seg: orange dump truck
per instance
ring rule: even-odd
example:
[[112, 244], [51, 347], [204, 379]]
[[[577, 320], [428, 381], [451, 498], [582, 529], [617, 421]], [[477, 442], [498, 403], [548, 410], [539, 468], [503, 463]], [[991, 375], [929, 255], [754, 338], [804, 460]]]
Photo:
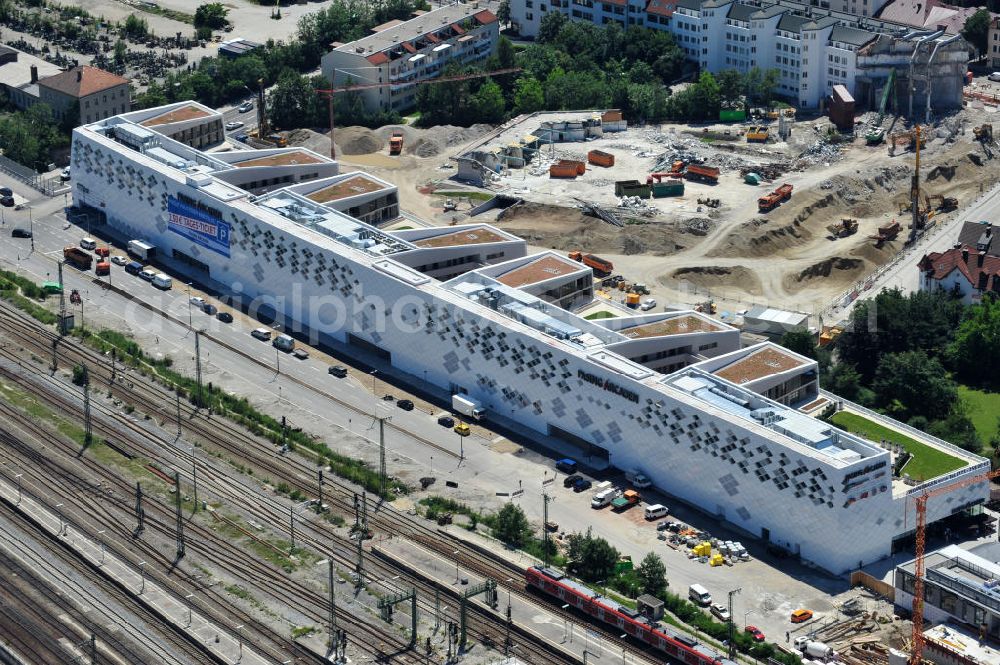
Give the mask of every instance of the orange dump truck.
[[598, 150], [592, 150], [587, 154], [588, 162], [591, 164], [606, 167], [610, 167], [614, 166], [615, 160], [614, 155]]
[[64, 247], [64, 257], [65, 261], [70, 263], [80, 270], [89, 271], [93, 264], [93, 259], [92, 255], [76, 247]]
[[582, 161], [570, 160], [561, 160], [550, 166], [550, 178], [573, 178], [585, 174], [585, 165]]
[[390, 134], [389, 145], [389, 155], [397, 155], [401, 154], [403, 146], [403, 135], [401, 131], [395, 130]]
[[694, 180], [698, 180], [710, 183], [717, 183], [719, 178], [720, 172], [718, 168], [695, 164], [687, 165], [684, 175], [687, 179]]
[[784, 201], [790, 199], [793, 189], [792, 184], [784, 183], [772, 192], [758, 199], [759, 212], [768, 212], [774, 209]]
[[612, 273], [614, 269], [612, 262], [591, 254], [584, 254], [579, 251], [573, 251], [568, 254], [568, 258], [582, 263], [590, 267], [596, 272], [608, 274]]

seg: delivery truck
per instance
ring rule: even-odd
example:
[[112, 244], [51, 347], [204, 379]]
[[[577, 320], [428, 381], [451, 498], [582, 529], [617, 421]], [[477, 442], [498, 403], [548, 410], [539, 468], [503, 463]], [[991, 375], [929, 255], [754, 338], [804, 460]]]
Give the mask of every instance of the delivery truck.
[[144, 262], [151, 260], [156, 254], [156, 246], [143, 240], [130, 240], [127, 245], [127, 251], [131, 256]]
[[452, 409], [461, 414], [479, 421], [485, 417], [485, 412], [478, 401], [472, 400], [456, 394], [452, 396]]

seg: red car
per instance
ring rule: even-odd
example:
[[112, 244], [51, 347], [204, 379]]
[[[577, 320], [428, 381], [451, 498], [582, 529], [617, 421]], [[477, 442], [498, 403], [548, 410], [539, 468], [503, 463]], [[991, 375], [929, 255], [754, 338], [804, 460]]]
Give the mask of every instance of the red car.
[[763, 632], [755, 626], [751, 625], [747, 625], [745, 628], [745, 632], [751, 635], [752, 639], [756, 642], [765, 642], [765, 636]]

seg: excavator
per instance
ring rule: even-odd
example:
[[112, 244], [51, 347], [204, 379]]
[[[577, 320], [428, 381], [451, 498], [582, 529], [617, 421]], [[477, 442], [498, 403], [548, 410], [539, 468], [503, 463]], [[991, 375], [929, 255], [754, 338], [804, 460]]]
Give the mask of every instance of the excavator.
[[942, 212], [946, 212], [958, 208], [958, 199], [955, 197], [947, 197], [940, 194], [925, 195], [926, 210], [936, 210]]
[[879, 114], [874, 124], [866, 135], [866, 143], [872, 146], [877, 145], [883, 141], [885, 133], [885, 129], [881, 126], [885, 118], [887, 104], [891, 92], [895, 103], [895, 97], [894, 93], [896, 72], [894, 68], [890, 73], [889, 77], [884, 88], [879, 108]]
[[913, 130], [905, 130], [907, 131], [896, 132], [891, 135], [889, 141], [889, 155], [893, 157], [897, 145], [905, 144], [907, 150], [916, 150], [917, 136], [919, 136], [920, 147], [924, 147], [926, 143], [926, 138], [921, 134]]

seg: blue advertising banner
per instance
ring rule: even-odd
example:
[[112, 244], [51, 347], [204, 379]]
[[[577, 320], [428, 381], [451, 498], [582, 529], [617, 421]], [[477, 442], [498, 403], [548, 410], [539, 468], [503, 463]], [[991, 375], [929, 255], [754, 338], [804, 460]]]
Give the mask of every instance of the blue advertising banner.
[[230, 234], [231, 228], [229, 224], [213, 217], [201, 210], [171, 196], [168, 200], [168, 226], [169, 230], [182, 236], [203, 247], [229, 258], [230, 254]]

